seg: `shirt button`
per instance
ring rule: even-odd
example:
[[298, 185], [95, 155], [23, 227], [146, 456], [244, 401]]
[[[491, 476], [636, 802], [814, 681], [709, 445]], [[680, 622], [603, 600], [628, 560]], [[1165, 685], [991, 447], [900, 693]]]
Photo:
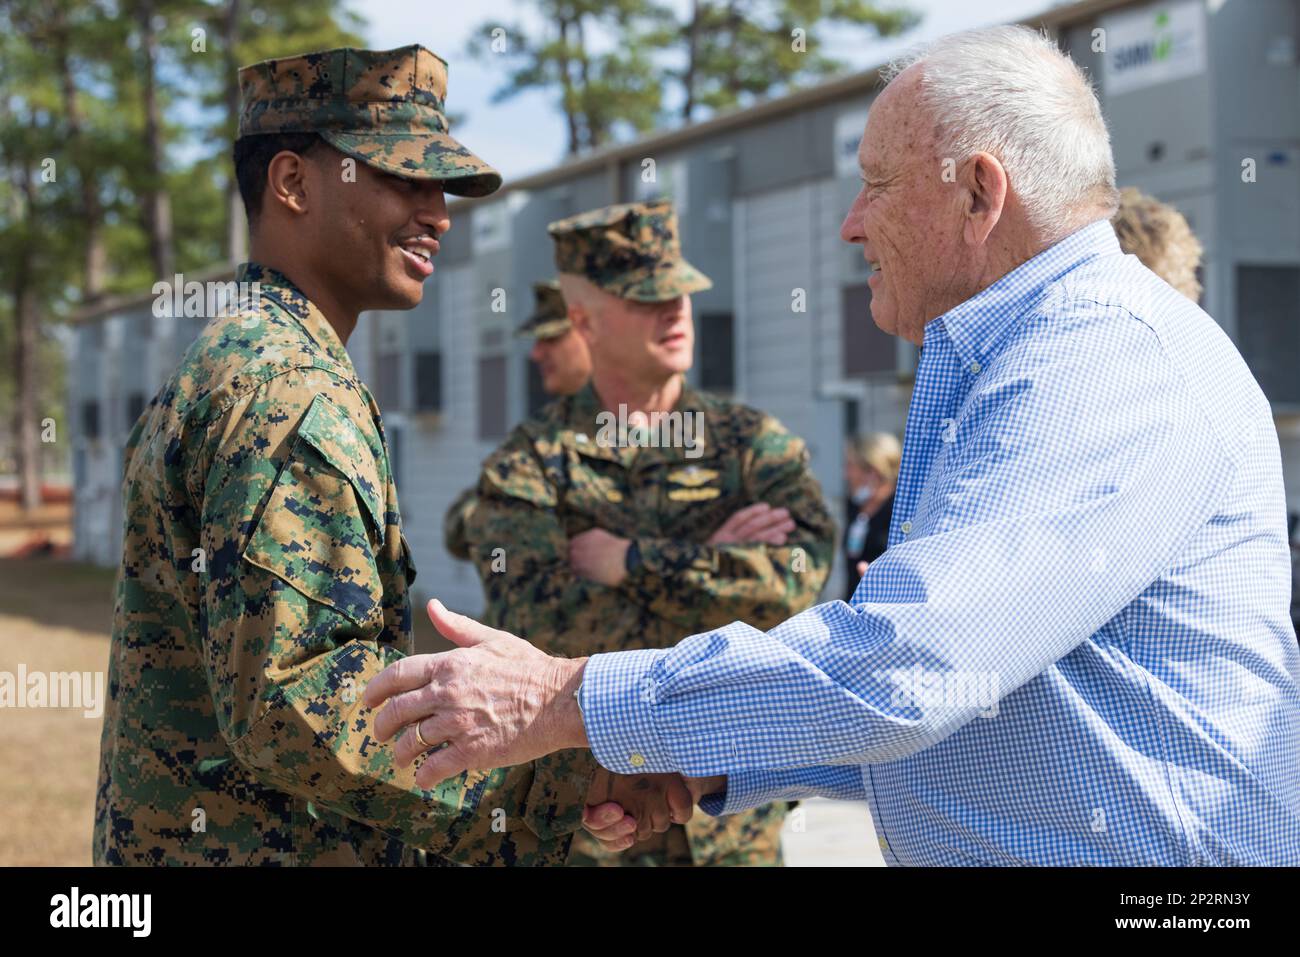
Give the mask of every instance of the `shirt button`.
[[883, 836], [878, 838], [879, 847], [882, 851], [886, 851], [889, 849], [889, 845], [886, 839]]
[[912, 524], [910, 521], [911, 520], [903, 522], [901, 527], [904, 534], [909, 534], [912, 528]]
[[642, 767], [645, 763], [645, 757], [639, 753], [632, 753], [629, 758], [629, 763], [634, 767]]
[[969, 367], [969, 371], [973, 374], [978, 374], [981, 372], [982, 368], [981, 364], [977, 361], [972, 361]]

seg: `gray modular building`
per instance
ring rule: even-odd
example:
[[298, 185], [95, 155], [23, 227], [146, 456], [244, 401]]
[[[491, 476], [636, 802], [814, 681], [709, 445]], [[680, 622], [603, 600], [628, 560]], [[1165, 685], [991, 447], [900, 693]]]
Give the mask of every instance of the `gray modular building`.
[[[384, 411], [407, 533], [420, 571], [416, 590], [472, 612], [482, 607], [476, 573], [442, 549], [442, 513], [512, 426], [542, 401], [523, 343], [511, 333], [531, 308], [530, 283], [554, 274], [547, 222], [607, 203], [668, 195], [678, 204], [686, 255], [715, 281], [712, 289], [694, 296], [698, 351], [691, 381], [771, 412], [806, 440], [829, 503], [841, 515], [843, 439], [854, 431], [902, 431], [916, 358], [913, 346], [883, 335], [869, 319], [866, 268], [859, 249], [839, 240], [839, 225], [859, 186], [855, 149], [878, 84], [873, 70], [706, 121], [593, 154], [511, 183], [489, 198], [452, 204], [453, 223], [417, 310], [365, 315], [348, 347]], [[1121, 185], [1134, 185], [1180, 208], [1205, 246], [1203, 307], [1234, 337], [1275, 407], [1292, 511], [1300, 506], [1300, 0], [1086, 0], [1024, 21], [1047, 29], [1095, 79], [1111, 131]], [[120, 451], [140, 395], [152, 394], [192, 328], [189, 320], [154, 319], [142, 302], [127, 302], [84, 316], [76, 334], [72, 392], [77, 554], [94, 561], [117, 561]], [[838, 567], [829, 589], [838, 589], [845, 569]]]

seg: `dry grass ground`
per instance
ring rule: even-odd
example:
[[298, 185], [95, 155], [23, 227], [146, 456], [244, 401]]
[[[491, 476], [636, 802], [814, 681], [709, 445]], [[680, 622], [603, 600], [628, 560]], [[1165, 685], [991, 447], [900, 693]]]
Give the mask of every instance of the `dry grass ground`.
[[[0, 853], [0, 865], [60, 865], [89, 864], [94, 792], [101, 719], [84, 716], [82, 710], [0, 709]], [[0, 670], [15, 673], [20, 662], [31, 671], [107, 671], [113, 571], [54, 559], [0, 560]]]

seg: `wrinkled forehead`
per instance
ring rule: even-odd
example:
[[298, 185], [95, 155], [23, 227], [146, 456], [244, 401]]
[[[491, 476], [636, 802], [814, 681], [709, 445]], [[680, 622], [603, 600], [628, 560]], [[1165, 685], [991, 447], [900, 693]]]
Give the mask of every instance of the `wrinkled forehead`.
[[932, 144], [932, 126], [919, 100], [919, 66], [913, 66], [905, 70], [876, 97], [870, 108], [864, 134], [858, 150], [858, 163], [867, 173], [921, 159]]

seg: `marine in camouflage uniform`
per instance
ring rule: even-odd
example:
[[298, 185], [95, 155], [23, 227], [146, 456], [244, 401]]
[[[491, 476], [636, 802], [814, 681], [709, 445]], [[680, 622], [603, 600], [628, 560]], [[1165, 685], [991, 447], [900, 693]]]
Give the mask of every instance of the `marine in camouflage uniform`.
[[[674, 411], [694, 415], [703, 425], [696, 445], [637, 446], [601, 440], [604, 405], [592, 385], [547, 406], [537, 417], [520, 425], [484, 465], [468, 535], [487, 594], [486, 623], [524, 637], [553, 655], [576, 656], [644, 647], [670, 647], [686, 635], [704, 632], [740, 619], [766, 631], [816, 602], [831, 565], [836, 531], [802, 441], [762, 412], [684, 387]], [[583, 276], [610, 293], [643, 301], [664, 301], [708, 287], [711, 282], [681, 258], [673, 209], [666, 202], [612, 207], [551, 225], [559, 269]], [[781, 863], [779, 836], [787, 806], [783, 803], [722, 819], [698, 815], [617, 855], [607, 852], [585, 831], [575, 838], [570, 865], [720, 865]], [[613, 588], [577, 576], [567, 560], [570, 539], [595, 527], [630, 540], [626, 578]], [[735, 511], [760, 502], [788, 510], [796, 526], [784, 545], [744, 544], [710, 545], [706, 541]]]
[[534, 283], [533, 288], [535, 304], [533, 313], [519, 326], [515, 333], [516, 337], [538, 340], [547, 340], [557, 338], [571, 331], [572, 325], [567, 314], [567, 309], [558, 280], [552, 279]]
[[[531, 338], [539, 343], [548, 343], [574, 333], [568, 317], [565, 304], [557, 279], [533, 283], [535, 310], [516, 331], [516, 337]], [[468, 520], [477, 502], [476, 489], [472, 485], [461, 492], [447, 509], [444, 519], [444, 544], [448, 552], [455, 558], [468, 561], [470, 557], [465, 531]], [[585, 381], [591, 368], [588, 359], [585, 369], [562, 369], [563, 374], [560, 378], [566, 381], [580, 377]], [[550, 389], [552, 395], [570, 394], [568, 389], [556, 391]], [[558, 360], [561, 356], [557, 355], [552, 361]]]
[[[252, 262], [237, 277], [261, 288], [235, 315], [212, 319], [132, 430], [125, 456], [123, 560], [118, 575], [95, 816], [93, 858], [97, 864], [397, 864], [434, 863], [535, 865], [562, 862], [577, 827], [594, 766], [584, 751], [509, 769], [468, 773], [425, 791], [376, 739], [361, 694], [368, 679], [412, 649], [409, 585], [416, 575], [401, 523], [380, 412], [329, 321], [286, 276]], [[259, 64], [241, 71], [244, 104], [239, 134], [315, 129], [341, 149], [419, 178], [444, 180], [447, 192], [490, 192], [501, 178], [444, 133], [445, 65], [426, 49], [379, 52], [343, 50]]]

